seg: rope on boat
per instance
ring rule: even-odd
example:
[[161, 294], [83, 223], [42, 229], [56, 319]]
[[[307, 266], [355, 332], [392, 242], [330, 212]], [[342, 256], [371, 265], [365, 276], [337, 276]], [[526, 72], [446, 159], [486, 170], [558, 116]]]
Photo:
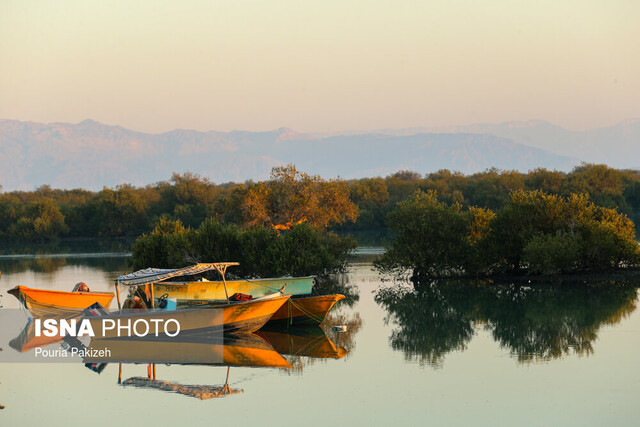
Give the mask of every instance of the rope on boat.
[[[313, 339], [309, 342], [299, 348], [298, 351], [293, 353], [292, 355], [297, 356], [306, 352], [307, 352], [307, 349], [312, 349], [327, 336], [325, 335], [321, 336], [319, 336]], [[290, 348], [293, 349], [293, 341], [291, 338], [291, 341]]]
[[[317, 322], [320, 322], [324, 319], [318, 316], [317, 316], [308, 310], [299, 305], [300, 304], [295, 303], [293, 299], [289, 299], [288, 303], [292, 304], [287, 306], [288, 310], [289, 325], [293, 324], [292, 308], [291, 305], [295, 306], [299, 310], [304, 314]], [[266, 288], [274, 291], [275, 292], [279, 292], [281, 289], [271, 287], [263, 284], [259, 282], [244, 278], [240, 277], [241, 276], [231, 275], [234, 277]]]
[[20, 309], [25, 315], [29, 321], [30, 322], [33, 317], [29, 310], [28, 310], [26, 302], [26, 297], [21, 293], [23, 292], [19, 292], [19, 299], [18, 297], [19, 303], [19, 307]]
[[[289, 325], [293, 324], [292, 308], [291, 305], [295, 306], [299, 310], [304, 314], [314, 320], [321, 323], [324, 319], [305, 309], [294, 301], [293, 299], [289, 299], [288, 303], [292, 304], [288, 306], [288, 311]], [[279, 293], [280, 289], [271, 287], [262, 283], [249, 279], [241, 277], [236, 275], [230, 274], [231, 278], [235, 278], [246, 281], [271, 290]]]
[[[312, 319], [317, 321], [320, 323], [323, 319], [308, 310], [304, 309], [301, 305], [297, 304], [294, 299], [289, 299], [288, 303], [289, 302], [304, 314]], [[288, 307], [289, 311], [289, 324], [292, 324], [292, 319], [291, 306]]]

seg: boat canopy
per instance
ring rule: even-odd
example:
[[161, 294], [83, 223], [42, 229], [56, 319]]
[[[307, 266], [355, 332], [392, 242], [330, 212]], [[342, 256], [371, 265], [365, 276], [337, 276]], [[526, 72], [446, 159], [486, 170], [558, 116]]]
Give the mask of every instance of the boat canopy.
[[139, 286], [157, 282], [173, 277], [198, 274], [210, 270], [216, 270], [224, 275], [228, 266], [240, 265], [238, 262], [222, 262], [220, 263], [200, 263], [187, 267], [176, 269], [170, 269], [148, 268], [124, 275], [120, 276], [115, 280], [117, 284], [132, 286]]

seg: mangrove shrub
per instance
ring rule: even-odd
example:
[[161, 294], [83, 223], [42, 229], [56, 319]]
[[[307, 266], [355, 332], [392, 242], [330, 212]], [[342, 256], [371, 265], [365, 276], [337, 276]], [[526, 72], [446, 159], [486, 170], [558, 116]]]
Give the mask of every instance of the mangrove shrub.
[[411, 199], [401, 203], [388, 217], [389, 226], [395, 234], [388, 246], [385, 254], [375, 265], [383, 273], [402, 273], [410, 271], [417, 277], [433, 277], [490, 274], [501, 272], [539, 274], [555, 274], [588, 271], [603, 271], [639, 265], [640, 251], [635, 238], [635, 226], [627, 216], [612, 209], [594, 205], [586, 195], [574, 194], [564, 197], [537, 191], [520, 191], [513, 192], [504, 206], [496, 212], [472, 207], [464, 210], [459, 203], [449, 204], [439, 201], [434, 193], [419, 193]]
[[284, 276], [323, 275], [344, 271], [349, 253], [357, 246], [353, 239], [319, 231], [306, 224], [300, 224], [280, 233], [276, 230], [266, 227], [255, 227], [243, 229], [235, 225], [222, 224], [215, 219], [209, 218], [202, 223], [198, 229], [185, 228], [179, 221], [162, 219], [152, 233], [140, 236], [133, 245], [133, 268], [138, 269], [148, 267], [173, 268], [185, 266], [198, 262], [238, 261], [241, 265], [233, 269], [232, 273], [247, 278]]
[[399, 203], [397, 209], [388, 215], [389, 226], [395, 233], [383, 256], [376, 263], [377, 268], [386, 273], [402, 273], [407, 270], [413, 270], [414, 276], [438, 276], [457, 275], [484, 269], [486, 262], [478, 248], [483, 242], [488, 231], [488, 225], [494, 215], [489, 211], [478, 208], [463, 210], [459, 204], [449, 205], [438, 200], [434, 192], [419, 192], [413, 198]]
[[640, 252], [635, 237], [635, 226], [629, 218], [613, 209], [596, 206], [584, 194], [572, 194], [566, 198], [537, 191], [521, 191], [513, 193], [503, 209], [497, 212], [495, 220], [490, 225], [491, 230], [488, 236], [488, 244], [495, 259], [496, 268], [511, 271], [525, 270], [531, 273], [553, 274], [589, 271], [604, 271], [637, 265], [640, 260]]

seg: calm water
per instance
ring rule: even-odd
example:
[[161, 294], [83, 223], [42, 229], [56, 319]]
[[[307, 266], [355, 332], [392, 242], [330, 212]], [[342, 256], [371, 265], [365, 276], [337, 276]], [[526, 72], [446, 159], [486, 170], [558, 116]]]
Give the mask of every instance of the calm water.
[[[524, 286], [450, 283], [446, 286], [426, 284], [416, 291], [410, 286], [384, 281], [371, 269], [370, 253], [351, 263], [351, 272], [336, 283], [325, 285], [350, 295], [332, 314], [330, 324], [346, 324], [349, 330], [343, 334], [316, 330], [301, 336], [271, 335], [273, 345], [292, 368], [230, 367], [228, 385], [243, 392], [208, 401], [173, 392], [118, 385], [119, 363], [110, 363], [100, 375], [77, 363], [0, 364], [0, 405], [0, 425], [112, 425], [119, 422], [144, 425], [222, 424], [311, 425], [337, 424], [536, 425], [637, 425], [640, 414], [640, 322], [636, 284], [599, 285], [580, 288], [531, 288]], [[127, 258], [116, 256], [0, 257], [0, 306], [17, 307], [17, 301], [5, 291], [21, 283], [30, 287], [70, 290], [77, 281], [84, 281], [94, 290], [109, 290], [115, 277], [128, 271]], [[178, 384], [220, 386], [226, 382], [227, 366], [192, 366], [157, 364], [156, 379]], [[122, 364], [122, 379], [147, 376], [147, 364]], [[2, 342], [3, 351], [17, 351]]]

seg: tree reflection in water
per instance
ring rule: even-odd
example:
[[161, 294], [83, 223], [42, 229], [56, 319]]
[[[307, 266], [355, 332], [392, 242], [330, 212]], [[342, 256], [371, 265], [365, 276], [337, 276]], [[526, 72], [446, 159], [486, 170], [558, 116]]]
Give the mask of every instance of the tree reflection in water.
[[437, 367], [441, 367], [447, 353], [458, 350], [464, 350], [475, 333], [476, 327], [483, 327], [490, 332], [496, 341], [521, 363], [552, 360], [572, 354], [581, 356], [593, 354], [593, 346], [600, 326], [615, 324], [631, 314], [636, 308], [638, 282], [621, 281], [559, 286], [543, 285], [530, 286], [514, 284], [498, 285], [483, 281], [454, 281], [448, 280], [414, 284], [413, 288], [398, 286], [379, 289], [376, 295], [376, 301], [387, 310], [386, 322], [391, 322], [396, 326], [390, 338], [391, 348], [403, 351], [408, 358]]
[[436, 367], [440, 367], [447, 353], [457, 350], [465, 350], [467, 342], [475, 335], [472, 320], [469, 315], [470, 310], [464, 308], [465, 300], [453, 302], [451, 298], [457, 298], [461, 293], [444, 293], [442, 289], [434, 284], [420, 287], [417, 291], [399, 287], [383, 288], [378, 291], [375, 298], [388, 312], [385, 320], [386, 324], [391, 321], [398, 326], [392, 333], [390, 339], [391, 347], [396, 350], [402, 350], [405, 354], [406, 358], [418, 360], [421, 364], [425, 363]]
[[[356, 344], [355, 337], [362, 327], [363, 322], [359, 312], [353, 310], [354, 305], [360, 299], [360, 292], [358, 286], [350, 282], [349, 276], [344, 274], [315, 279], [316, 283], [313, 289], [313, 293], [321, 294], [341, 294], [345, 296], [345, 299], [338, 301], [334, 307], [330, 310], [321, 326], [327, 335], [331, 337], [335, 344], [345, 349], [348, 355], [355, 349]], [[343, 325], [347, 327], [347, 331], [337, 333], [332, 330], [332, 326]]]
[[27, 256], [14, 256], [0, 257], [0, 271], [9, 274], [17, 274], [28, 271], [51, 274], [56, 273], [66, 267], [90, 267], [104, 272], [121, 271], [127, 271], [130, 259], [124, 254], [85, 254], [63, 255], [38, 254]]
[[312, 294], [317, 295], [342, 294], [345, 298], [337, 303], [337, 306], [345, 306], [352, 307], [360, 299], [359, 290], [357, 286], [349, 282], [349, 276], [345, 274], [340, 274], [338, 275], [332, 275], [321, 277], [316, 277], [312, 292]]

